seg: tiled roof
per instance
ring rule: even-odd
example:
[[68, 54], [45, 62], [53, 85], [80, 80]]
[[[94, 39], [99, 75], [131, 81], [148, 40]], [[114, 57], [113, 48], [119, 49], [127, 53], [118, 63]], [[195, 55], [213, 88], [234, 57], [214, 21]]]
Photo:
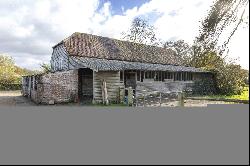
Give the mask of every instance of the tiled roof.
[[152, 46], [146, 45], [114, 39], [93, 35], [82, 33], [75, 33], [61, 42], [70, 56], [96, 58], [112, 60], [117, 60], [133, 62], [150, 63], [165, 64], [178, 65], [182, 65], [181, 59], [174, 55], [173, 50], [168, 50], [161, 47]]

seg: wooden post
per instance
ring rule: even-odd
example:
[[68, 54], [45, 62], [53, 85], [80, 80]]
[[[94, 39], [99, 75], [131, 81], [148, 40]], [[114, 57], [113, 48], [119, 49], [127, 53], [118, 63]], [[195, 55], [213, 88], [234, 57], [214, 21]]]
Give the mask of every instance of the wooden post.
[[124, 87], [119, 87], [119, 97], [118, 95], [119, 99], [119, 103], [123, 104], [124, 103], [125, 91]]
[[145, 94], [143, 92], [143, 107], [145, 107]]
[[160, 91], [160, 106], [161, 108], [162, 100], [162, 95]]
[[121, 88], [120, 91], [120, 100], [122, 104], [124, 104], [125, 92], [125, 88]]
[[119, 105], [121, 103], [120, 98], [120, 90], [121, 92], [120, 87], [118, 87], [117, 97], [116, 101]]
[[101, 85], [102, 98], [102, 102], [104, 105], [104, 92], [103, 79]]
[[184, 97], [183, 92], [178, 92], [178, 106], [184, 107]]
[[109, 104], [108, 97], [107, 89], [106, 85], [106, 81], [104, 80], [103, 79], [102, 86], [102, 92], [103, 104], [108, 105]]
[[104, 96], [105, 100], [105, 104], [108, 105], [109, 103], [108, 99], [108, 95], [107, 90], [106, 81], [104, 79], [104, 94], [105, 98]]
[[136, 94], [135, 97], [135, 106], [138, 107], [138, 98]]
[[93, 85], [92, 87], [93, 89], [93, 95], [92, 102], [94, 105], [95, 101], [95, 71], [93, 69], [92, 72], [93, 76], [92, 74], [93, 78], [92, 77]]
[[129, 87], [128, 90], [128, 106], [131, 106], [133, 103], [133, 92], [132, 87]]
[[32, 76], [27, 77], [29, 78], [28, 89], [28, 96], [31, 97], [31, 78]]

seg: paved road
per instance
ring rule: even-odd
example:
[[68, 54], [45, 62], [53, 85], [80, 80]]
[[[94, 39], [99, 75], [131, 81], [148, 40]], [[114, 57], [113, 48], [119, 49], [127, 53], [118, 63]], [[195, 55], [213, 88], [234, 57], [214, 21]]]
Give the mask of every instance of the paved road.
[[31, 106], [36, 104], [34, 103], [27, 98], [22, 96], [20, 91], [0, 91], [0, 106]]

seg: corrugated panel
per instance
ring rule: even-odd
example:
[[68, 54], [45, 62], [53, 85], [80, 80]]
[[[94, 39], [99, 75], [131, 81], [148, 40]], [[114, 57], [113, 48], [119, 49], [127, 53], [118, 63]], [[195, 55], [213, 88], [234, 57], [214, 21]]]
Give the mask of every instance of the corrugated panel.
[[146, 63], [134, 62], [122, 61], [116, 60], [112, 60], [93, 58], [81, 57], [71, 56], [71, 59], [75, 62], [79, 64], [78, 66], [86, 67], [91, 69], [95, 71], [111, 71], [130, 70], [135, 70], [162, 71], [184, 72], [207, 72], [203, 70], [198, 68], [181, 66], [170, 65], [154, 64]]

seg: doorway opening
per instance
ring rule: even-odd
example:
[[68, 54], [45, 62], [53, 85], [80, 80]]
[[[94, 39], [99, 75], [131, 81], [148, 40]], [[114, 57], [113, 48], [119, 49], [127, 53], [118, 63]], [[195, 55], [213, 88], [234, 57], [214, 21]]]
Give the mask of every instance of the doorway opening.
[[136, 73], [137, 75], [136, 71], [124, 71], [124, 80], [125, 88], [132, 87], [132, 89], [135, 89], [136, 87]]
[[82, 68], [78, 70], [78, 83], [79, 81], [78, 88], [78, 94], [80, 102], [80, 103], [87, 104], [91, 103], [93, 99], [93, 70], [92, 70], [88, 68]]

